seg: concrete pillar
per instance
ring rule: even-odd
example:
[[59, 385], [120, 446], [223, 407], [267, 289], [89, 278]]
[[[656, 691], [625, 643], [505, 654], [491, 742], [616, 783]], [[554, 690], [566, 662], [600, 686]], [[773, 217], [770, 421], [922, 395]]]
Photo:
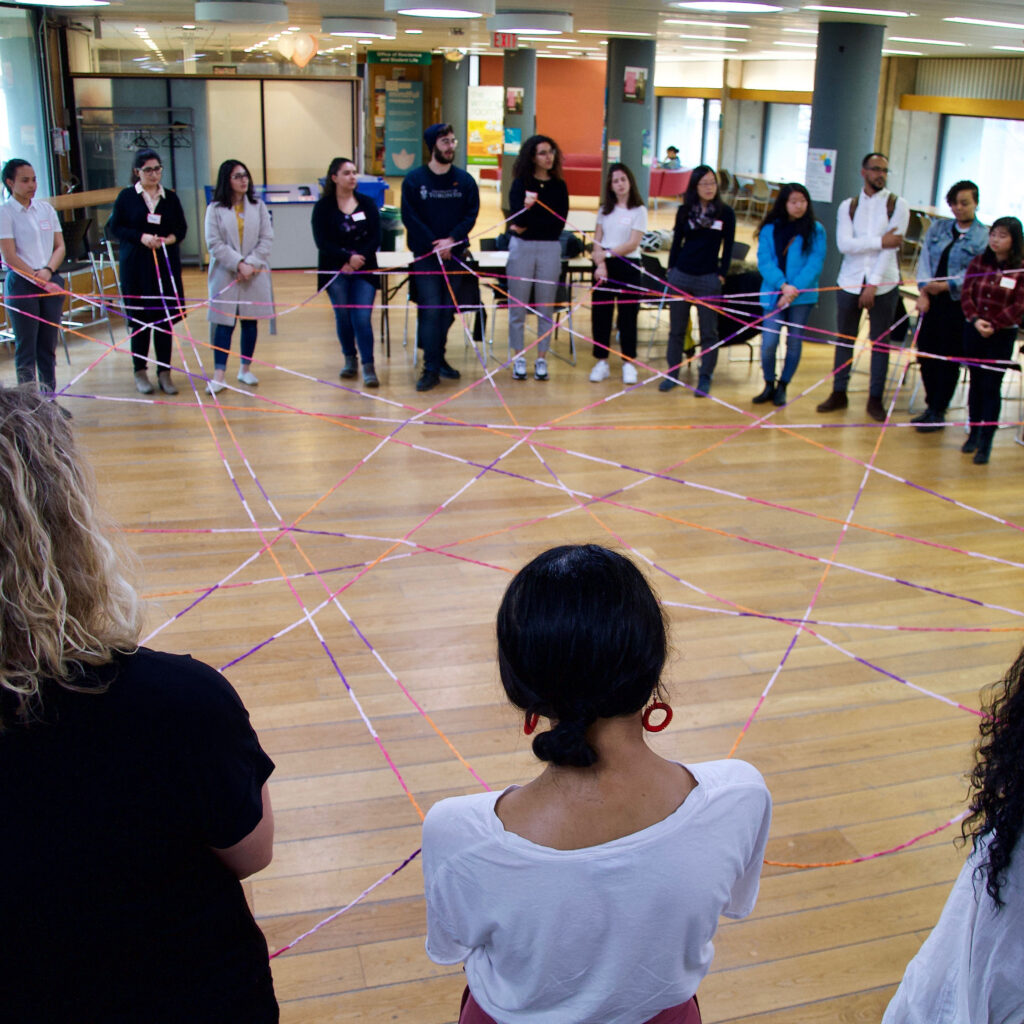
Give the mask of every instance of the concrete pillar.
[[[505, 129], [520, 129], [522, 142], [536, 133], [536, 72], [537, 58], [535, 49], [504, 50], [503, 71], [503, 84], [508, 97], [508, 88], [522, 89], [522, 109], [518, 112], [510, 111], [505, 101], [504, 123]], [[503, 210], [509, 210], [509, 193], [512, 180], [512, 170], [516, 156], [505, 154], [502, 159], [501, 200]]]
[[[606, 133], [602, 182], [610, 162], [624, 162], [633, 172], [643, 199], [648, 201], [651, 163], [656, 159], [654, 130], [655, 126], [654, 77], [655, 41], [645, 39], [609, 38], [606, 71]], [[612, 143], [618, 143], [619, 155], [615, 156]], [[632, 89], [633, 97], [626, 96]]]
[[[828, 246], [821, 284], [826, 287], [835, 286], [841, 258], [835, 244], [837, 209], [844, 199], [859, 193], [863, 183], [860, 174], [861, 159], [875, 146], [875, 126], [885, 26], [872, 24], [836, 22], [819, 22], [812, 115], [809, 137], [810, 148], [836, 149], [832, 202], [812, 197], [816, 217], [826, 229]], [[815, 326], [835, 331], [835, 291], [823, 291], [810, 322]]]
[[468, 57], [465, 57], [457, 64], [445, 60], [442, 69], [442, 77], [441, 120], [452, 125], [459, 143], [454, 162], [456, 166], [465, 169], [467, 161], [467, 91], [469, 86], [470, 62]]

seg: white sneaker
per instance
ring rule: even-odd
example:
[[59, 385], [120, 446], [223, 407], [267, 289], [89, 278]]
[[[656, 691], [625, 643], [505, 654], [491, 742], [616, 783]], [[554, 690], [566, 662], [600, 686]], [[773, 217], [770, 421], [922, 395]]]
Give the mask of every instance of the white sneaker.
[[239, 370], [237, 377], [239, 381], [247, 385], [254, 386], [258, 385], [259, 381], [257, 377], [253, 374], [249, 368], [246, 367]]
[[208, 380], [206, 387], [206, 393], [209, 395], [215, 395], [228, 388], [228, 385], [224, 382], [213, 380]]
[[513, 380], [525, 380], [527, 376], [527, 362], [525, 356], [517, 356], [513, 363]]
[[622, 380], [624, 384], [633, 385], [637, 384], [638, 376], [636, 366], [632, 363], [623, 363], [622, 368]]
[[610, 374], [610, 369], [607, 359], [597, 360], [590, 373], [589, 378], [590, 382], [600, 382], [606, 380]]
[[542, 357], [538, 357], [535, 362], [534, 378], [539, 381], [544, 381], [548, 379], [548, 372], [546, 359]]

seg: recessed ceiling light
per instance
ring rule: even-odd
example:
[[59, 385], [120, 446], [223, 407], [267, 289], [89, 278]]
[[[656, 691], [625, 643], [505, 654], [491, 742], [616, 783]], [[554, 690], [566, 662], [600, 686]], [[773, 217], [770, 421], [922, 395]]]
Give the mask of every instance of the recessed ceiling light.
[[586, 34], [599, 35], [613, 37], [651, 37], [653, 33], [647, 32], [624, 31], [616, 30], [593, 30], [581, 29], [577, 30], [578, 34]]
[[1020, 52], [1024, 53], [1024, 47], [1007, 46], [999, 45], [993, 45], [991, 49], [1002, 51], [1016, 52]]
[[692, 26], [710, 28], [721, 28], [750, 29], [750, 25], [746, 23], [716, 22], [706, 20], [676, 19], [666, 18], [663, 24]]
[[682, 39], [705, 40], [724, 42], [747, 42], [747, 37], [739, 37], [712, 35], [678, 33], [677, 37]]
[[1004, 28], [1014, 30], [1024, 30], [1024, 24], [964, 17], [951, 17], [942, 19], [947, 22], [987, 27]]
[[414, 35], [423, 34], [423, 30], [419, 29], [406, 29], [403, 34], [410, 34]]
[[19, 5], [68, 8], [77, 7], [85, 7], [104, 6], [109, 5], [109, 0], [18, 0]]
[[430, 6], [423, 0], [385, 0], [385, 10], [389, 13], [396, 13], [412, 17], [420, 17], [436, 19], [473, 19], [495, 14], [495, 0], [446, 0], [438, 0], [437, 6]]
[[801, 48], [805, 48], [816, 49], [817, 43], [806, 43], [788, 40], [773, 40], [773, 45]]
[[816, 35], [818, 34], [818, 29], [789, 27], [786, 27], [782, 29], [785, 32], [801, 34]]
[[785, 10], [785, 6], [771, 3], [741, 0], [675, 0], [669, 5], [678, 8], [688, 10], [702, 11], [710, 13], [738, 13], [742, 14], [775, 13]]
[[686, 45], [682, 49], [693, 51], [705, 51], [719, 53], [735, 53], [739, 51], [735, 48], [706, 46], [700, 45]]
[[189, 31], [196, 30], [196, 25], [191, 23], [187, 23], [182, 25], [182, 29]]
[[818, 5], [806, 5], [801, 9], [827, 13], [838, 13], [855, 15], [888, 17], [905, 18], [914, 16], [911, 12], [864, 8]]
[[923, 52], [892, 49], [883, 48], [880, 52], [884, 55], [890, 55], [919, 56], [924, 56]]
[[573, 17], [566, 13], [549, 13], [529, 11], [523, 12], [508, 12], [504, 11], [488, 19], [487, 26], [489, 32], [529, 33], [536, 35], [558, 35], [573, 32]]
[[933, 45], [949, 46], [954, 47], [964, 47], [968, 44], [960, 41], [943, 40], [909, 37], [894, 37], [890, 36], [887, 41], [896, 42], [902, 42]]

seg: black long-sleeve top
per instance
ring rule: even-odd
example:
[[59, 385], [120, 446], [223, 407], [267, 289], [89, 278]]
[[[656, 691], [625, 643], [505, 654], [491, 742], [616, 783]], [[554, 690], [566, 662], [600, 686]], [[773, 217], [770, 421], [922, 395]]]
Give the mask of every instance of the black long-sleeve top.
[[[531, 175], [528, 179], [515, 179], [511, 185], [509, 197], [510, 212], [514, 215], [524, 208], [526, 191], [536, 192], [538, 201], [510, 222], [513, 227], [526, 228], [523, 232], [513, 232], [521, 239], [533, 241], [556, 241], [566, 229], [565, 221], [569, 211], [569, 195], [565, 180], [553, 178], [539, 180]], [[541, 206], [541, 202], [553, 212]]]
[[354, 196], [358, 208], [351, 213], [343, 213], [338, 206], [336, 196], [332, 194], [322, 196], [315, 205], [311, 217], [312, 231], [318, 250], [319, 287], [323, 288], [334, 274], [345, 265], [354, 253], [365, 257], [364, 271], [377, 269], [376, 253], [380, 245], [380, 216], [375, 201], [367, 196], [355, 191]]
[[467, 172], [451, 165], [444, 174], [437, 175], [425, 164], [408, 173], [403, 180], [401, 198], [401, 217], [406, 230], [408, 247], [417, 257], [431, 252], [435, 239], [451, 237], [456, 241], [455, 252], [463, 250], [479, 214], [479, 192], [475, 181]]
[[712, 274], [727, 276], [731, 261], [735, 232], [735, 213], [730, 206], [720, 202], [715, 210], [711, 226], [703, 227], [696, 224], [689, 210], [682, 205], [677, 212], [672, 244], [669, 256], [669, 267], [694, 276]]

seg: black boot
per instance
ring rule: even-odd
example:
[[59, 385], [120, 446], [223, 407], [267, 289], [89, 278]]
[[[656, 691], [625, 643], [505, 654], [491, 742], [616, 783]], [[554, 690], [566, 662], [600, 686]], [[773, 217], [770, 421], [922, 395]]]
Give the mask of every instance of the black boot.
[[765, 385], [762, 391], [752, 399], [752, 404], [764, 404], [770, 401], [774, 398], [776, 388], [774, 380], [770, 381], [766, 381]]
[[961, 448], [961, 452], [966, 453], [976, 452], [979, 447], [981, 429], [978, 427], [971, 427], [968, 438], [963, 444]]
[[977, 448], [973, 458], [975, 464], [983, 465], [988, 463], [994, 437], [994, 433], [984, 430], [980, 434], [978, 441]]

